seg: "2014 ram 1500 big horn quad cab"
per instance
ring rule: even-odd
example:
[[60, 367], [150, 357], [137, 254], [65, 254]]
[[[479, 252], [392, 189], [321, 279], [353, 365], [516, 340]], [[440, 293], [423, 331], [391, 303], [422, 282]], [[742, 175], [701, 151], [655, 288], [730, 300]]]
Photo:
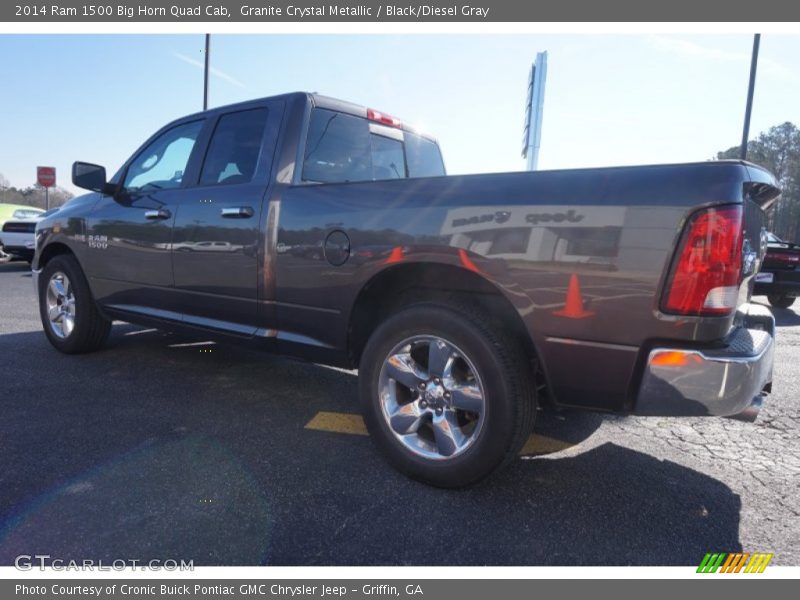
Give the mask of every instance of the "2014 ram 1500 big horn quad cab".
[[766, 246], [761, 210], [780, 193], [771, 174], [749, 163], [732, 162], [447, 176], [436, 141], [381, 112], [313, 94], [295, 93], [205, 111], [170, 123], [145, 142], [108, 182], [103, 167], [79, 162], [73, 166], [73, 183], [91, 191], [39, 223], [33, 269], [44, 332], [58, 351], [76, 353], [98, 349], [108, 336], [112, 319], [249, 343], [258, 348], [359, 371], [362, 411], [375, 442], [395, 466], [412, 477], [443, 487], [472, 484], [515, 456], [531, 431], [538, 403], [648, 415], [712, 415], [753, 419], [772, 380], [774, 321], [768, 310], [747, 302]]

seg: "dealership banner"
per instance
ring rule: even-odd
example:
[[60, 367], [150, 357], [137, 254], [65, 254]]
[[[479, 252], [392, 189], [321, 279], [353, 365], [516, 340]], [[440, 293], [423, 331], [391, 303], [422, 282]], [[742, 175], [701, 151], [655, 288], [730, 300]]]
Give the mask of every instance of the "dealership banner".
[[[688, 579], [642, 580], [587, 579], [565, 580], [546, 579], [530, 580], [515, 579], [391, 580], [335, 580], [313, 579], [279, 580], [256, 579], [250, 580], [203, 580], [147, 579], [131, 580], [110, 579], [84, 580], [66, 578], [62, 580], [50, 579], [0, 580], [0, 597], [6, 600], [84, 600], [89, 599], [112, 600], [152, 599], [167, 600], [388, 600], [399, 598], [403, 600], [485, 600], [491, 597], [512, 600], [542, 597], [573, 598], [602, 596], [604, 592], [627, 597], [646, 596], [650, 600], [673, 599], [698, 594], [698, 582]], [[791, 580], [773, 579], [743, 580], [739, 578], [721, 577], [714, 585], [713, 594], [728, 598], [751, 597], [756, 594], [789, 592]]]
[[0, 3], [0, 21], [23, 22], [179, 22], [192, 21], [215, 22], [318, 22], [327, 21], [352, 22], [549, 22], [783, 22], [800, 20], [800, 3], [783, 0], [761, 0], [756, 4], [739, 0], [672, 0], [668, 2], [644, 2], [637, 0], [493, 0], [458, 1], [454, 0], [427, 0], [418, 3], [401, 0], [394, 2], [377, 1], [253, 0], [219, 0], [207, 3], [189, 0], [178, 1], [134, 0], [92, 4], [83, 0], [53, 0], [46, 2], [18, 0]]

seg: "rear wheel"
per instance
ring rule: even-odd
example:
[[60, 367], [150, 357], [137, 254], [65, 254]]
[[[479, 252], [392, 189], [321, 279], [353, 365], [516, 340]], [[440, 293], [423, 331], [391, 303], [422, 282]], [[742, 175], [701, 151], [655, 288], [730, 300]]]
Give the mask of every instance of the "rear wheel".
[[381, 324], [370, 338], [362, 354], [359, 375], [360, 394], [366, 423], [375, 442], [394, 466], [411, 477], [440, 487], [458, 487], [475, 483], [515, 457], [532, 429], [535, 412], [535, 401], [530, 366], [520, 345], [491, 324], [488, 315], [460, 307], [437, 304], [418, 304], [400, 311]]
[[47, 337], [51, 344], [60, 351], [66, 353], [80, 353], [93, 351], [101, 347], [108, 337], [112, 323], [98, 311], [84, 275], [76, 259], [69, 255], [59, 255], [49, 261], [39, 276], [39, 297], [40, 317]]
[[791, 307], [796, 299], [785, 295], [768, 295], [768, 300], [772, 306], [785, 309]]

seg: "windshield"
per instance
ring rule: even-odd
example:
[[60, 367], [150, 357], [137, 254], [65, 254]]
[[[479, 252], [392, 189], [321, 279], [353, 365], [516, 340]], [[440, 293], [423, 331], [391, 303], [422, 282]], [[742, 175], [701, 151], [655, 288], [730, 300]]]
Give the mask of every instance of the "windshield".
[[37, 217], [41, 215], [45, 211], [38, 209], [33, 208], [31, 209], [18, 209], [13, 212], [12, 218], [17, 219], [28, 219]]

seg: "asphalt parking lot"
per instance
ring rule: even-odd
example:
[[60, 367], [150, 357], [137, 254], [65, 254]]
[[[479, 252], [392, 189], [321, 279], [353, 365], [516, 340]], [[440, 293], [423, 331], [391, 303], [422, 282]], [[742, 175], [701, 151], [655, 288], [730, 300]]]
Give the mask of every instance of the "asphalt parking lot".
[[724, 419], [626, 418], [585, 413], [543, 414], [521, 459], [492, 479], [468, 490], [442, 491], [405, 479], [380, 459], [357, 418], [356, 381], [352, 373], [198, 341], [117, 323], [107, 348], [92, 355], [64, 356], [53, 350], [42, 333], [27, 264], [9, 263], [0, 266], [0, 564], [12, 564], [18, 554], [45, 554], [64, 559], [192, 559], [196, 565], [337, 565], [342, 564], [475, 565], [697, 565], [707, 551], [774, 552], [773, 564], [800, 565], [800, 407], [800, 313], [775, 309], [779, 326], [774, 391], [755, 425]]

